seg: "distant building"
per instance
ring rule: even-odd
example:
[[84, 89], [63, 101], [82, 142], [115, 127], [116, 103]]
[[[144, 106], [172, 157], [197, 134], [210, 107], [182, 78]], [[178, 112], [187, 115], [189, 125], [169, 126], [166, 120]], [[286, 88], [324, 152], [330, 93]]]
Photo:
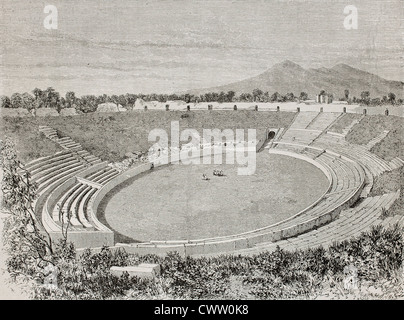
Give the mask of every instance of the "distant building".
[[316, 95], [316, 103], [325, 104], [329, 104], [333, 102], [333, 99], [331, 95], [325, 94], [321, 94], [323, 95]]

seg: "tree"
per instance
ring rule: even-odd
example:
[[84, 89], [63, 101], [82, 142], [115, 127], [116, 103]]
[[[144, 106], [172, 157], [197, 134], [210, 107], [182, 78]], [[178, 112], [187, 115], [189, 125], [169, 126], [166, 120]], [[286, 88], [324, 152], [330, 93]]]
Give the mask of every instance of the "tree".
[[190, 103], [191, 99], [191, 95], [189, 94], [185, 94], [183, 98], [184, 99], [180, 99], [182, 100], [186, 102], [186, 103]]
[[118, 104], [123, 105], [121, 106], [126, 107], [128, 103], [127, 99], [126, 101], [126, 96], [124, 95], [119, 95], [118, 100]]
[[396, 99], [396, 95], [394, 93], [390, 92], [388, 95], [388, 100], [391, 104], [395, 104]]
[[253, 100], [256, 101], [260, 101], [260, 98], [263, 93], [263, 91], [259, 89], [254, 89], [252, 93], [253, 97]]
[[5, 96], [1, 96], [0, 99], [0, 108], [11, 108], [11, 102], [9, 97]]
[[284, 97], [280, 94], [277, 92], [275, 92], [271, 97], [271, 99], [270, 97], [271, 102], [282, 102], [284, 101]]
[[59, 112], [62, 107], [61, 102], [61, 101], [59, 93], [55, 91], [55, 89], [51, 87], [49, 87], [45, 90], [41, 90], [37, 88], [34, 89], [33, 92], [35, 99], [35, 103], [33, 103], [33, 108], [54, 108], [58, 110]]
[[66, 108], [70, 108], [74, 106], [76, 102], [77, 99], [74, 92], [72, 91], [67, 91], [65, 95], [65, 104]]
[[221, 91], [218, 96], [217, 102], [221, 103], [226, 102], [227, 98], [226, 94], [224, 93], [226, 92]]
[[[112, 95], [110, 98], [110, 102], [117, 104], [119, 103], [119, 97], [116, 95]], [[88, 96], [87, 96], [85, 97], [90, 97]]]
[[379, 98], [373, 98], [372, 100], [371, 98], [370, 104], [374, 106], [382, 105], [381, 104], [381, 99]]
[[41, 89], [37, 88], [35, 88], [32, 92], [34, 95], [35, 100], [33, 106], [34, 111], [36, 114], [36, 109], [41, 108], [43, 105], [43, 91]]
[[38, 88], [36, 88], [32, 91], [36, 100], [40, 98], [42, 95], [42, 90]]
[[[137, 97], [135, 94], [131, 94], [127, 93], [125, 96], [127, 103], [129, 106], [133, 106], [135, 104]], [[164, 102], [162, 101], [158, 100], [161, 102]]]
[[76, 108], [76, 110], [80, 112], [87, 113], [96, 111], [98, 106], [97, 101], [97, 97], [93, 95], [86, 95], [84, 96], [83, 96], [79, 99], [77, 99]]
[[250, 93], [241, 93], [239, 98], [241, 102], [242, 101], [247, 102], [252, 102], [253, 100], [254, 99], [252, 94]]
[[109, 99], [109, 97], [105, 94], [98, 96], [97, 99], [97, 105], [99, 104], [106, 103]]
[[10, 99], [12, 109], [13, 108], [23, 108], [23, 101], [22, 97], [20, 93], [13, 93]]
[[235, 95], [235, 92], [233, 91], [228, 91], [227, 94], [227, 100], [228, 102], [232, 102]]
[[344, 90], [345, 101], [348, 101], [349, 99], [349, 90], [347, 89]]
[[3, 172], [3, 178], [1, 188], [3, 195], [3, 205], [9, 214], [4, 223], [3, 236], [4, 243], [9, 255], [7, 262], [7, 269], [13, 279], [20, 278], [24, 280], [32, 280], [36, 283], [48, 276], [49, 268], [56, 270], [58, 263], [65, 262], [74, 259], [76, 254], [73, 243], [67, 243], [67, 228], [65, 233], [62, 232], [62, 238], [54, 244], [49, 234], [43, 226], [37, 220], [33, 207], [33, 202], [36, 197], [37, 184], [31, 182], [30, 174], [17, 158], [17, 154], [13, 143], [7, 136], [4, 141], [0, 141], [0, 162]]
[[287, 93], [284, 98], [286, 102], [287, 101], [294, 101], [295, 99], [295, 97], [293, 93]]
[[308, 100], [308, 94], [305, 92], [301, 92], [299, 98], [299, 100], [306, 101], [304, 100]]
[[366, 104], [367, 106], [370, 102], [370, 92], [368, 91], [362, 91], [361, 94], [361, 99], [362, 103]]
[[31, 95], [28, 93], [26, 92], [22, 94], [23, 106], [23, 108], [26, 108], [27, 110], [31, 110], [36, 107], [35, 106], [34, 104], [35, 102], [35, 98]]
[[269, 92], [267, 90], [262, 97], [264, 103], [265, 102], [269, 102], [270, 100]]
[[[36, 197], [36, 184], [31, 182], [29, 172], [25, 171], [21, 163], [17, 158], [17, 154], [13, 142], [7, 137], [1, 145], [1, 163], [3, 170], [3, 179], [2, 184], [3, 200], [5, 207], [11, 214], [8, 224], [8, 229], [14, 233], [8, 236], [17, 236], [21, 239], [18, 244], [13, 242], [10, 243], [13, 244], [25, 253], [26, 258], [37, 259], [48, 262], [53, 263], [51, 256], [53, 251], [52, 246], [52, 241], [50, 237], [43, 228], [41, 230], [37, 223], [35, 217], [35, 213], [32, 206], [33, 202]], [[29, 253], [23, 246], [30, 248]], [[11, 239], [7, 238], [9, 244]]]

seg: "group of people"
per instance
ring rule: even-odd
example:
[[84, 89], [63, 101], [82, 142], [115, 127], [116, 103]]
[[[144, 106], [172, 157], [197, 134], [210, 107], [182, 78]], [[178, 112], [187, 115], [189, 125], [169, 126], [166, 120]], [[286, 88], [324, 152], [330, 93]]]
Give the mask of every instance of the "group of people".
[[[216, 176], [224, 176], [223, 170], [216, 170], [216, 168], [213, 172], [213, 175]], [[210, 180], [210, 178], [204, 173], [202, 176], [202, 180]]]

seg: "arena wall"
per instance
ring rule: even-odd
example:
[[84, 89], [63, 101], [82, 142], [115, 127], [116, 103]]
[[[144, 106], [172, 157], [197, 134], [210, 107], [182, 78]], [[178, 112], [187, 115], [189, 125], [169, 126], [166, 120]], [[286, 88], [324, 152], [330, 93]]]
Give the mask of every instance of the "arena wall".
[[[365, 183], [364, 176], [361, 185], [352, 192], [344, 203], [335, 208], [331, 208], [320, 216], [297, 224], [288, 228], [265, 232], [265, 229], [276, 226], [277, 224], [237, 235], [232, 238], [226, 239], [226, 237], [220, 238], [213, 238], [198, 242], [191, 241], [183, 243], [179, 243], [175, 241], [168, 241], [164, 244], [150, 243], [128, 244], [116, 244], [117, 247], [124, 247], [127, 252], [142, 254], [152, 253], [160, 255], [163, 255], [171, 251], [176, 251], [183, 256], [223, 252], [230, 252], [242, 249], [247, 249], [258, 243], [265, 242], [273, 242], [293, 237], [322, 226], [336, 219], [342, 210], [347, 208], [357, 201], [361, 193]], [[281, 150], [272, 150], [273, 152], [290, 156], [295, 157], [308, 162], [316, 166], [326, 175], [330, 182], [330, 184], [326, 191], [317, 201], [287, 220], [289, 220], [303, 214], [322, 200], [326, 193], [330, 190], [332, 182], [332, 178], [329, 172], [321, 165], [311, 158]]]

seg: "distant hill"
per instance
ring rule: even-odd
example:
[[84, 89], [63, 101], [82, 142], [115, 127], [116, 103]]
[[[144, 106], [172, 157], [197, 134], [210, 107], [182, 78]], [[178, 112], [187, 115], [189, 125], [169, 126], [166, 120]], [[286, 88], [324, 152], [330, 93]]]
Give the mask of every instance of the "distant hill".
[[359, 98], [362, 91], [369, 91], [372, 97], [381, 97], [391, 92], [395, 93], [397, 98], [403, 98], [404, 94], [404, 82], [396, 81], [390, 81], [373, 74], [351, 67], [345, 64], [339, 64], [331, 68], [305, 69], [291, 61], [287, 60], [283, 62], [275, 65], [260, 75], [244, 80], [221, 86], [196, 90], [189, 90], [188, 93], [199, 95], [208, 92], [226, 92], [232, 90], [238, 94], [251, 92], [257, 88], [265, 92], [267, 91], [271, 94], [277, 92], [284, 94], [291, 92], [298, 96], [303, 91], [308, 93], [309, 97], [314, 99], [316, 94], [323, 90], [334, 95], [336, 99], [343, 97], [345, 88], [349, 90], [351, 98], [355, 96]]

